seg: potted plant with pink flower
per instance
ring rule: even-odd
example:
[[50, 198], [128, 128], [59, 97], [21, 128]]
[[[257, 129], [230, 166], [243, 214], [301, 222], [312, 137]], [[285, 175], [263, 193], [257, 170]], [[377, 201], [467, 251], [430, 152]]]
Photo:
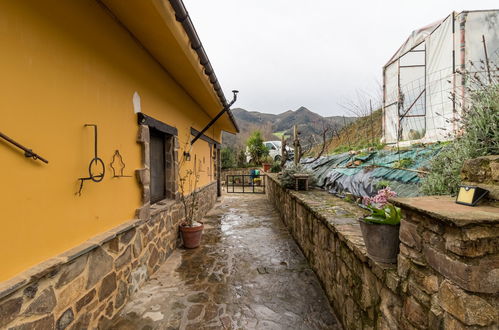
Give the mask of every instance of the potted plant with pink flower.
[[399, 249], [399, 233], [400, 223], [402, 216], [400, 208], [397, 207], [388, 202], [389, 198], [398, 195], [388, 187], [378, 191], [376, 195], [372, 197], [364, 197], [363, 202], [364, 206], [370, 211], [369, 215], [364, 217], [359, 220], [368, 255], [375, 261], [385, 263], [396, 263]]

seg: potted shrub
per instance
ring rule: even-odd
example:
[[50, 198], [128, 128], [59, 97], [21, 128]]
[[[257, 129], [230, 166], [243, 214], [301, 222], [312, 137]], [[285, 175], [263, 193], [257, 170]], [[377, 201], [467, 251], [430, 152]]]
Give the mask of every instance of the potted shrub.
[[[184, 247], [189, 249], [196, 248], [200, 245], [201, 238], [204, 227], [203, 223], [194, 221], [195, 211], [197, 210], [198, 202], [198, 197], [199, 191], [197, 190], [197, 186], [199, 179], [199, 175], [190, 169], [186, 171], [184, 176], [180, 177], [179, 181], [180, 195], [180, 200], [184, 208], [185, 219], [180, 226], [180, 231]], [[193, 187], [189, 194], [186, 194], [187, 185], [192, 188]]]
[[264, 172], [269, 172], [272, 166], [272, 161], [273, 163], [272, 157], [271, 157], [267, 155], [267, 156], [264, 157], [262, 163]]
[[364, 217], [359, 220], [363, 237], [366, 247], [368, 255], [375, 261], [385, 263], [396, 263], [400, 244], [399, 237], [400, 221], [402, 216], [400, 208], [388, 203], [388, 199], [397, 195], [388, 187], [378, 191], [377, 195], [371, 198], [368, 197], [364, 198], [363, 203], [370, 212], [370, 215]]

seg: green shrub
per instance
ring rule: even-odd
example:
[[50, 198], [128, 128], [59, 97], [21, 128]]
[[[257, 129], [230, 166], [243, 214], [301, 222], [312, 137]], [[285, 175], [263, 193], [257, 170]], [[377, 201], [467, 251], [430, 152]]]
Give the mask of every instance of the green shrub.
[[383, 189], [389, 187], [390, 183], [390, 181], [386, 180], [381, 180], [376, 183], [375, 184], [376, 189], [378, 190]]
[[243, 168], [247, 166], [246, 157], [244, 150], [239, 150], [239, 151], [237, 155], [237, 167], [239, 168]]
[[248, 139], [246, 143], [248, 151], [251, 156], [252, 162], [260, 166], [264, 157], [269, 155], [269, 151], [267, 147], [263, 143], [263, 139], [260, 131], [254, 131]]
[[460, 171], [465, 160], [487, 155], [499, 154], [499, 85], [497, 83], [489, 86], [485, 86], [477, 91], [471, 92], [471, 103], [469, 108], [464, 110], [460, 122], [462, 134], [442, 149], [440, 153], [430, 162], [430, 173], [423, 179], [421, 187], [422, 191], [428, 195], [436, 195], [455, 194], [460, 183]]
[[309, 187], [314, 187], [316, 183], [316, 179], [313, 173], [305, 168], [300, 164], [296, 165], [292, 164], [287, 166], [283, 169], [281, 174], [279, 175], [279, 179], [284, 187], [289, 188], [295, 188], [295, 180], [294, 175], [299, 173], [304, 174], [310, 174], [309, 183]]
[[225, 147], [221, 149], [221, 163], [222, 169], [234, 168], [236, 164], [235, 157], [235, 153], [233, 149], [226, 147]]
[[271, 170], [270, 168], [271, 173], [277, 173], [281, 172], [281, 166], [280, 162], [274, 162], [272, 165]]
[[393, 165], [394, 168], [408, 168], [414, 164], [414, 160], [410, 158], [403, 158], [398, 161], [396, 161]]

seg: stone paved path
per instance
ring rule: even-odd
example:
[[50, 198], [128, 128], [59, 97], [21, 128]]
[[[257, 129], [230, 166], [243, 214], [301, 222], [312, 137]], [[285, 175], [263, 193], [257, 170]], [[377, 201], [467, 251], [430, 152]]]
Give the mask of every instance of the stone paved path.
[[308, 265], [304, 257], [264, 195], [243, 194], [228, 194], [205, 218], [205, 230], [201, 247], [194, 250], [177, 249], [167, 261], [132, 299], [113, 321], [113, 329], [340, 329], [339, 324], [315, 275]]

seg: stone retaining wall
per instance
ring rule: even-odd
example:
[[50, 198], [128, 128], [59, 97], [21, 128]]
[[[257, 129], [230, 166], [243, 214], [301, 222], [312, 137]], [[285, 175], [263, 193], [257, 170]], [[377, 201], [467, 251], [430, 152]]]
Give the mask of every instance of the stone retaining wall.
[[363, 214], [361, 209], [323, 191], [298, 192], [284, 189], [273, 174], [269, 174], [267, 196], [279, 212], [283, 221], [299, 245], [320, 280], [334, 310], [346, 329], [427, 329], [498, 328], [498, 263], [499, 212], [495, 221], [492, 213], [488, 213], [479, 221], [458, 226], [453, 222], [408, 206], [402, 199], [397, 203], [404, 209], [407, 219], [402, 222], [400, 236], [402, 242], [398, 265], [388, 265], [377, 263], [368, 257], [357, 219]]
[[[184, 211], [180, 202], [172, 200], [153, 204], [148, 212], [150, 216], [145, 220], [133, 220], [89, 240], [77, 247], [32, 268], [9, 281], [2, 283], [0, 289], [0, 329], [73, 329], [106, 328], [109, 320], [119, 311], [130, 296], [158, 269], [179, 243], [178, 227], [184, 218]], [[199, 207], [196, 216], [198, 220], [216, 203], [216, 182], [201, 188], [199, 195]]]

